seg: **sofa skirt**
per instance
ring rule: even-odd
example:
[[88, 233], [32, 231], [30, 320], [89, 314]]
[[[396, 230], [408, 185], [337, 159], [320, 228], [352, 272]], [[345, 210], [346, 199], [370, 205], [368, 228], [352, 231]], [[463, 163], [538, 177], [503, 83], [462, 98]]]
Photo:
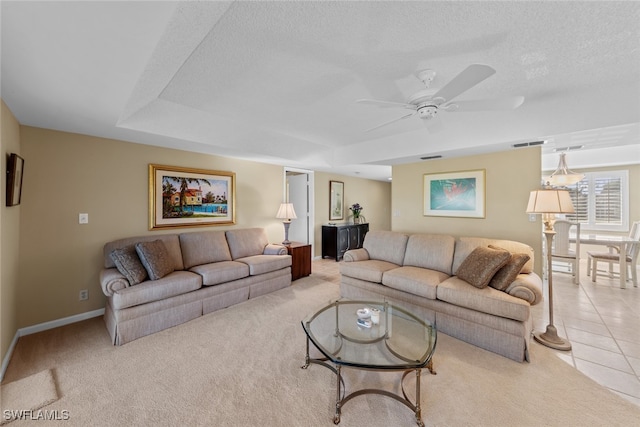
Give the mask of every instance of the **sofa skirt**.
[[255, 297], [289, 286], [291, 282], [291, 267], [281, 269], [256, 276], [251, 276], [223, 284], [203, 287], [197, 290], [165, 299], [118, 310], [114, 310], [109, 296], [105, 308], [104, 320], [112, 341], [113, 345], [122, 345], [134, 340], [189, 321], [208, 313], [231, 306]]
[[342, 276], [340, 287], [340, 293], [342, 297], [351, 299], [386, 300], [412, 312], [434, 324], [437, 330], [445, 334], [498, 354], [518, 362], [529, 361], [529, 347], [532, 328], [532, 321], [531, 317], [526, 321], [518, 321], [475, 311], [462, 307], [458, 307], [442, 301], [423, 298], [375, 283], [363, 281], [346, 276]]

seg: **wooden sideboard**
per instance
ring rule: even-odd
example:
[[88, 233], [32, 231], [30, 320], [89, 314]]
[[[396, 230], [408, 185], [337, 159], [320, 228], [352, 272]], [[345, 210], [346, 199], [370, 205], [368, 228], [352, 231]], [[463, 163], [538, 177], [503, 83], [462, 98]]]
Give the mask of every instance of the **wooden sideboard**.
[[329, 257], [339, 261], [347, 250], [361, 248], [363, 244], [365, 235], [369, 230], [369, 224], [338, 223], [338, 224], [322, 225], [322, 258]]

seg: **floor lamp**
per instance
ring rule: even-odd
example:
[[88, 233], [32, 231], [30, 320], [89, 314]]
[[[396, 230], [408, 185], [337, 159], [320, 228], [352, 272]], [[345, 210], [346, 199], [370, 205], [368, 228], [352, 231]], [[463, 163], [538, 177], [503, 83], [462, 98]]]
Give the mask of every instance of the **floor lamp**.
[[555, 220], [555, 214], [574, 213], [575, 211], [568, 191], [552, 188], [543, 188], [545, 189], [531, 191], [526, 213], [543, 214], [544, 234], [546, 238], [546, 251], [547, 261], [549, 304], [549, 323], [546, 328], [546, 332], [534, 332], [534, 339], [542, 344], [555, 349], [562, 350], [571, 350], [571, 343], [566, 339], [558, 336], [557, 331], [553, 323], [553, 300], [552, 277], [552, 255], [551, 250], [553, 239], [556, 233], [553, 227]]
[[288, 234], [290, 225], [292, 219], [296, 219], [297, 217], [292, 203], [282, 203], [277, 213], [276, 218], [280, 219], [284, 219], [283, 223], [285, 232], [285, 238], [282, 244], [284, 245], [288, 245], [291, 243], [288, 239]]

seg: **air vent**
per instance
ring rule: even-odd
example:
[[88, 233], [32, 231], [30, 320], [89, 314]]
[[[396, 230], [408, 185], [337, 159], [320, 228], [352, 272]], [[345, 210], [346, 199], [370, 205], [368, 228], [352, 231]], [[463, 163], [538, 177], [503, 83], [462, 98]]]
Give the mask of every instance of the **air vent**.
[[537, 141], [521, 143], [513, 144], [514, 149], [515, 148], [518, 148], [534, 146], [542, 145], [546, 143], [546, 141], [542, 140], [544, 141]]
[[564, 152], [578, 150], [584, 148], [584, 145], [574, 145], [576, 146], [572, 146], [561, 148], [556, 148], [555, 147], [554, 152]]
[[421, 160], [425, 160], [438, 159], [443, 157], [440, 155], [434, 155], [432, 156], [425, 156], [420, 158]]

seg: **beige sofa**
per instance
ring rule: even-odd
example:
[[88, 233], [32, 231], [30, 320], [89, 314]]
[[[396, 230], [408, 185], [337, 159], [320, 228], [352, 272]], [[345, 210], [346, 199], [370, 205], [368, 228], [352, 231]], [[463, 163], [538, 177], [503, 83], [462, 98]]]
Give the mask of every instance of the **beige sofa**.
[[291, 285], [291, 257], [284, 246], [269, 244], [264, 230], [260, 228], [251, 228], [223, 231], [205, 231], [126, 238], [106, 243], [104, 247], [104, 268], [100, 274], [101, 287], [107, 298], [104, 319], [114, 344], [119, 345], [188, 321], [208, 313], [287, 286]]
[[[347, 251], [340, 266], [341, 278], [340, 290], [342, 298], [378, 300], [384, 299], [410, 310], [435, 324], [438, 331], [520, 362], [529, 359], [529, 347], [532, 324], [530, 307], [542, 301], [542, 283], [540, 277], [533, 272], [534, 252], [528, 245], [514, 241], [442, 235], [416, 234], [409, 235], [397, 232], [383, 231], [370, 231], [365, 237], [363, 248]], [[506, 250], [509, 261], [518, 257], [522, 260], [515, 268], [500, 290], [491, 286], [477, 287], [455, 275], [464, 263], [464, 272], [467, 277], [471, 259], [490, 245]], [[497, 279], [498, 273], [488, 273]]]

